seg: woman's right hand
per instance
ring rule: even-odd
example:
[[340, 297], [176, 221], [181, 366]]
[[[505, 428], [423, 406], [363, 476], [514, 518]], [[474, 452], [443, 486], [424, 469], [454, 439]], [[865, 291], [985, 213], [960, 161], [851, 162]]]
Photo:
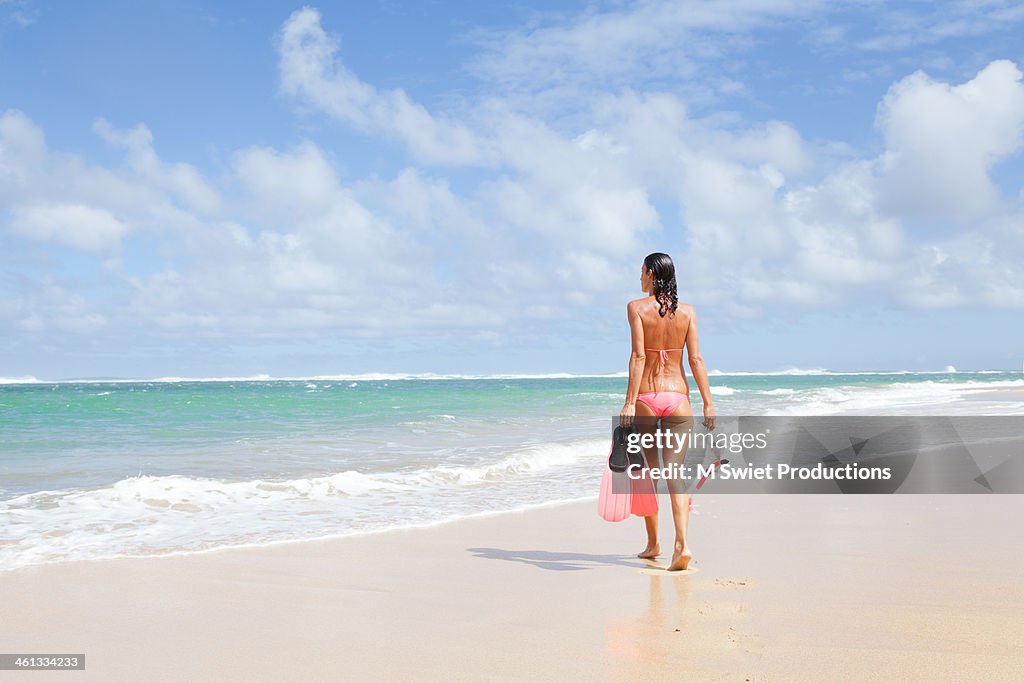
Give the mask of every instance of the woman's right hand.
[[626, 402], [620, 412], [620, 426], [627, 427], [632, 424], [635, 416], [635, 402], [633, 404]]

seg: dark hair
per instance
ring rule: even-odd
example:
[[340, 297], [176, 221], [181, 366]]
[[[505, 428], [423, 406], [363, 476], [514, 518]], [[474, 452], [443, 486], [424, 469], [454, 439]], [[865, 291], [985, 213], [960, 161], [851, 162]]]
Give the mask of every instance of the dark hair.
[[677, 287], [674, 263], [668, 254], [657, 252], [649, 255], [644, 259], [644, 267], [652, 273], [652, 285], [651, 292], [659, 303], [659, 314], [663, 317], [670, 311], [674, 313], [678, 305]]

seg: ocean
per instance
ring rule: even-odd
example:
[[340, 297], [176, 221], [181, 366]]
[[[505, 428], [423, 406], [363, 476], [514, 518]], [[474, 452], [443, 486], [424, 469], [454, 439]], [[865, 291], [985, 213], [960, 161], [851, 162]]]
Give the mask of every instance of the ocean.
[[[610, 420], [621, 408], [627, 380], [622, 376], [505, 376], [483, 377], [370, 375], [279, 379], [264, 377], [244, 378], [68, 381], [0, 380], [0, 570], [59, 561], [208, 551], [230, 546], [255, 545], [383, 531], [596, 496], [608, 443]], [[795, 370], [781, 373], [713, 373], [711, 380], [718, 415], [904, 414], [909, 415], [1024, 414], [1024, 398], [988, 398], [994, 389], [1024, 389], [1024, 376], [1018, 372], [881, 372], [837, 373]], [[695, 414], [700, 414], [700, 399], [691, 378]]]

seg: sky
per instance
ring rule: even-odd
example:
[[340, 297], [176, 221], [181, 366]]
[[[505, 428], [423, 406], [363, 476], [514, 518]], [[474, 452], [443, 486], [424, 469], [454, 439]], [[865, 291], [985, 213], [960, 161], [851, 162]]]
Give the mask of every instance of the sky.
[[680, 299], [695, 306], [704, 359], [721, 371], [820, 368], [835, 370], [1022, 370], [1024, 359], [1024, 3], [771, 0], [515, 3], [427, 2], [59, 2], [0, 0], [0, 378], [296, 376], [369, 373], [600, 373], [625, 371], [630, 348], [624, 305], [639, 292], [640, 263], [647, 252], [668, 251], [677, 263]]

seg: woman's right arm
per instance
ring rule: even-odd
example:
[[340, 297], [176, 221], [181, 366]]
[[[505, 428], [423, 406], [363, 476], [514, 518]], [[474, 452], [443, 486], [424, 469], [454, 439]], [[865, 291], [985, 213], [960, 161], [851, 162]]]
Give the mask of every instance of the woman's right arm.
[[627, 306], [627, 313], [631, 334], [631, 351], [628, 368], [629, 372], [629, 379], [625, 403], [620, 415], [627, 424], [635, 414], [635, 408], [645, 361], [645, 353], [642, 321], [640, 317], [638, 307], [631, 301]]
[[690, 310], [690, 319], [685, 342], [690, 368], [702, 398], [704, 417], [703, 425], [710, 431], [714, 429], [715, 423], [715, 413], [705, 364], [699, 349], [699, 344], [695, 311], [691, 305]]

